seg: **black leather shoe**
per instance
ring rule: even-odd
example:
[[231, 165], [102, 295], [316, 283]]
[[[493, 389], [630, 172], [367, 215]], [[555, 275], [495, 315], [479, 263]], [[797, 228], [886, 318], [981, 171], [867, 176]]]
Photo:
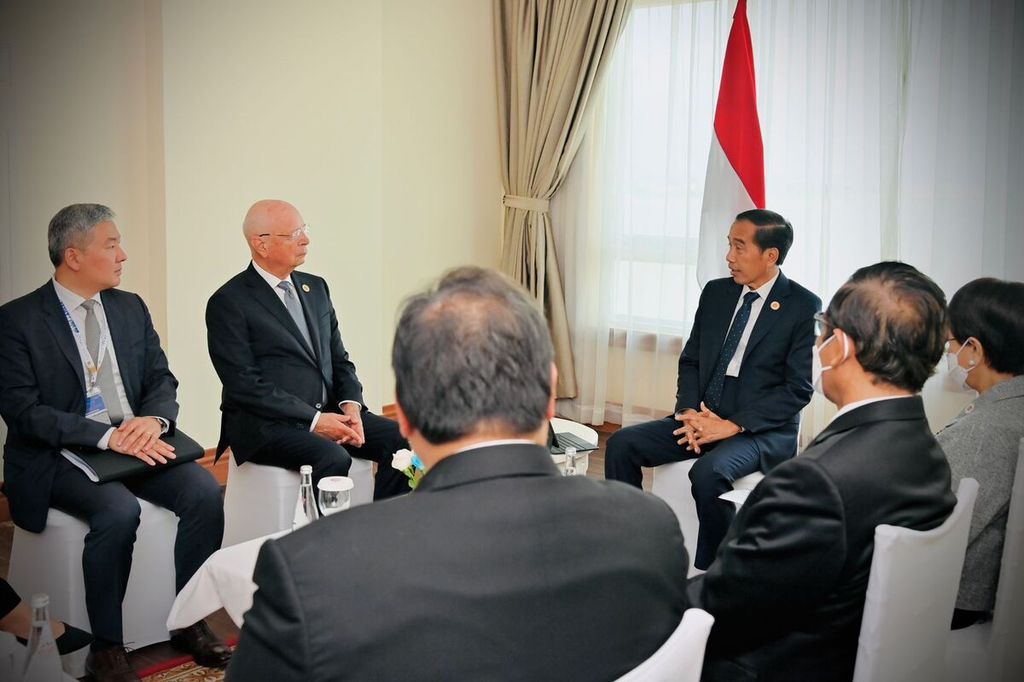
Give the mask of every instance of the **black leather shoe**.
[[213, 668], [222, 668], [226, 667], [231, 657], [232, 651], [209, 628], [205, 621], [201, 620], [195, 624], [185, 629], [175, 631], [172, 635], [170, 641], [173, 647], [192, 656], [196, 663], [202, 666]]
[[[59, 655], [63, 656], [67, 654], [78, 650], [92, 643], [93, 639], [92, 635], [87, 632], [69, 625], [67, 623], [63, 623], [65, 631], [61, 636], [56, 638], [55, 643], [57, 647]], [[20, 637], [16, 637], [17, 641], [23, 645], [27, 645], [27, 640]]]
[[114, 646], [98, 650], [91, 651], [86, 660], [86, 671], [92, 678], [94, 682], [141, 682], [139, 678], [127, 660], [126, 652], [123, 646]]

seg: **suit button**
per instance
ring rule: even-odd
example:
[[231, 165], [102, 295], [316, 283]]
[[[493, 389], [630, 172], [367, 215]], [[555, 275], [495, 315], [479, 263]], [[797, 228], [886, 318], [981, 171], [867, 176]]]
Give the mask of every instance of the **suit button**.
[[316, 403], [315, 407], [318, 409], [320, 409], [322, 408], [322, 404], [320, 403]]

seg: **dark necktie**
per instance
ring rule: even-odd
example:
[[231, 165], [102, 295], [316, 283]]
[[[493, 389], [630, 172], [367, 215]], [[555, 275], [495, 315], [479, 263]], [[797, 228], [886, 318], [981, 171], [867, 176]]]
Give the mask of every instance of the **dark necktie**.
[[104, 353], [105, 358], [98, 358], [100, 337], [100, 328], [97, 316], [95, 312], [96, 301], [88, 298], [80, 305], [86, 310], [85, 325], [85, 336], [87, 349], [95, 366], [101, 363], [97, 381], [107, 412], [111, 424], [117, 425], [124, 420], [124, 414], [114, 381], [109, 344]]
[[734, 318], [723, 345], [704, 396], [704, 403], [711, 411], [717, 411], [721, 401], [726, 373], [729, 364], [734, 356], [745, 328], [749, 319], [752, 304], [760, 295], [755, 291], [751, 291], [744, 295], [743, 303]]
[[287, 280], [283, 280], [277, 285], [284, 293], [284, 302], [289, 313], [299, 330], [309, 349], [312, 350], [311, 338], [309, 332], [302, 310], [301, 305], [296, 296], [291, 282]]

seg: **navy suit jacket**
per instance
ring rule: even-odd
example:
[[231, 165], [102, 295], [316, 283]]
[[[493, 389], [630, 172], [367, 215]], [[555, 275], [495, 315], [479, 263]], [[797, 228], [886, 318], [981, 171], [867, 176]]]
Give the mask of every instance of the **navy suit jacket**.
[[688, 591], [694, 604], [710, 612], [716, 619], [708, 645], [703, 680], [820, 681], [849, 681], [852, 677], [877, 525], [888, 524], [924, 531], [939, 526], [956, 506], [948, 463], [927, 422], [920, 396], [875, 401], [839, 416], [816, 437], [802, 455], [779, 465], [764, 478], [740, 509], [707, 572], [691, 580]]
[[[18, 526], [39, 533], [45, 528], [53, 477], [62, 446], [95, 446], [110, 426], [85, 418], [85, 379], [79, 352], [51, 280], [35, 291], [0, 306], [0, 414], [9, 428], [4, 450], [4, 491], [9, 499], [12, 517]], [[168, 420], [172, 435], [178, 411], [176, 399], [177, 380], [173, 376], [144, 302], [135, 294], [110, 288], [100, 294], [128, 403], [135, 415], [158, 416]]]
[[[737, 412], [724, 416], [760, 438], [762, 467], [765, 471], [796, 453], [796, 438], [800, 411], [809, 401], [813, 392], [811, 381], [811, 350], [815, 341], [813, 315], [820, 310], [821, 303], [818, 297], [780, 272], [754, 325], [742, 360], [738, 381]], [[698, 411], [729, 329], [743, 287], [729, 277], [708, 282], [702, 292], [691, 332], [679, 359], [675, 413], [690, 408]]]
[[347, 510], [262, 546], [253, 576], [258, 587], [227, 674], [228, 681], [262, 679], [280, 682], [307, 680], [613, 680], [651, 656], [676, 628], [686, 607], [687, 554], [676, 518], [664, 501], [620, 483], [560, 476], [546, 448], [530, 444], [497, 444], [455, 454], [435, 464], [412, 494]]
[[[337, 319], [326, 282], [320, 277], [296, 271], [291, 274], [314, 348], [308, 346], [281, 299], [251, 265], [231, 279], [213, 294], [207, 305], [206, 318], [210, 356], [222, 384], [222, 426], [217, 458], [230, 446], [238, 464], [245, 462], [281, 428], [308, 429], [317, 412], [339, 412], [338, 402], [349, 400], [363, 403], [362, 387], [342, 342]], [[327, 388], [327, 399], [323, 399], [323, 386]]]

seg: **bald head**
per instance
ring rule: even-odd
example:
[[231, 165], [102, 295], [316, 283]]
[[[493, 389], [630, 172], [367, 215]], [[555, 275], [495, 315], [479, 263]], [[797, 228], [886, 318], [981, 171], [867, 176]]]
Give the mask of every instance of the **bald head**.
[[252, 205], [248, 211], [243, 222], [243, 233], [249, 246], [254, 262], [265, 270], [283, 279], [304, 262], [309, 244], [309, 236], [302, 217], [296, 208], [288, 202], [268, 199], [259, 201]]
[[[246, 215], [243, 222], [243, 233], [246, 239], [250, 244], [253, 237], [262, 234], [272, 233], [282, 226], [291, 225], [297, 221], [301, 225], [303, 220], [297, 209], [287, 201], [272, 199], [259, 200], [251, 206]], [[288, 228], [289, 231], [295, 228]]]

